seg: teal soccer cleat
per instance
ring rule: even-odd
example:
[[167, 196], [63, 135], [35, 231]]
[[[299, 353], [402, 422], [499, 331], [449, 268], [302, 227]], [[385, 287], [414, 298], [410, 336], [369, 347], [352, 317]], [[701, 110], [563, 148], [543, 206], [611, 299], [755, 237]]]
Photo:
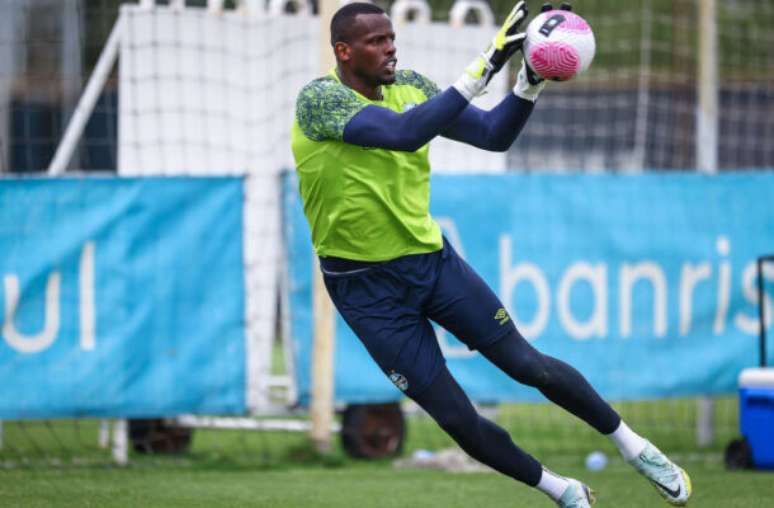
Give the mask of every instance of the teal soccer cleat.
[[573, 479], [568, 479], [569, 485], [565, 490], [558, 502], [558, 506], [562, 508], [588, 508], [595, 503], [596, 499], [593, 492], [588, 486], [577, 480]]
[[662, 497], [669, 503], [676, 506], [684, 506], [688, 501], [692, 493], [692, 487], [690, 478], [686, 472], [667, 458], [661, 451], [652, 444], [649, 441], [643, 451], [636, 457], [629, 462], [633, 467], [650, 481]]

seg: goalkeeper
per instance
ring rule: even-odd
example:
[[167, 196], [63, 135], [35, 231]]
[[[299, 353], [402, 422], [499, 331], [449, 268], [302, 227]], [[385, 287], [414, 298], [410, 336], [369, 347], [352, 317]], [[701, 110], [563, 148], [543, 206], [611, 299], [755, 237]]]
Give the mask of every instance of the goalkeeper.
[[439, 135], [488, 150], [507, 151], [524, 126], [545, 83], [523, 63], [514, 90], [489, 112], [469, 104], [522, 45], [525, 35], [518, 31], [528, 12], [523, 1], [515, 6], [487, 49], [469, 65], [453, 85], [442, 92], [432, 81], [413, 71], [396, 69], [395, 35], [389, 18], [374, 4], [351, 3], [338, 10], [331, 21], [331, 40], [338, 65], [326, 76], [310, 82], [298, 94], [292, 140], [300, 190], [326, 287], [337, 309], [390, 380], [427, 411], [470, 456], [500, 472], [544, 492], [562, 507], [587, 507], [594, 501], [590, 489], [579, 481], [552, 473], [514, 444], [506, 431], [480, 416], [447, 369], [430, 321], [435, 321], [517, 381], [537, 388], [548, 398], [612, 439], [624, 456], [671, 504], [684, 505], [691, 493], [689, 477], [651, 444], [632, 431], [574, 368], [533, 348], [519, 333], [496, 295], [448, 243], [429, 213], [429, 142]]

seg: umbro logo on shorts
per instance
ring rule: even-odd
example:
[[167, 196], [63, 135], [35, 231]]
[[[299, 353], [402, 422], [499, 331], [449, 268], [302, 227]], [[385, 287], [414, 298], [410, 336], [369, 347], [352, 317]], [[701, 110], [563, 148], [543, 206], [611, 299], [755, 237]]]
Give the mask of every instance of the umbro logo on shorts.
[[495, 320], [499, 321], [499, 325], [504, 325], [506, 323], [510, 320], [510, 318], [507, 312], [504, 308], [499, 308], [501, 309], [498, 309], [494, 317]]

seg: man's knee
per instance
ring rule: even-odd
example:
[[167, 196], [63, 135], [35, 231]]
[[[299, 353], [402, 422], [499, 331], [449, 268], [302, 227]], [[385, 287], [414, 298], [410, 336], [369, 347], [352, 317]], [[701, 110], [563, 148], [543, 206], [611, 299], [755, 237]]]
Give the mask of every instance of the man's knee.
[[490, 350], [482, 351], [486, 356], [515, 380], [526, 385], [540, 388], [550, 385], [552, 381], [551, 358], [544, 355], [525, 340], [516, 330], [515, 331], [496, 343]]
[[470, 433], [475, 432], [479, 422], [479, 416], [473, 408], [449, 408], [436, 416], [436, 421], [446, 432], [453, 436], [461, 436]]
[[524, 370], [525, 383], [538, 388], [550, 386], [553, 377], [551, 371], [549, 358], [545, 356], [541, 353], [533, 349], [531, 353], [524, 359], [524, 363], [523, 372]]

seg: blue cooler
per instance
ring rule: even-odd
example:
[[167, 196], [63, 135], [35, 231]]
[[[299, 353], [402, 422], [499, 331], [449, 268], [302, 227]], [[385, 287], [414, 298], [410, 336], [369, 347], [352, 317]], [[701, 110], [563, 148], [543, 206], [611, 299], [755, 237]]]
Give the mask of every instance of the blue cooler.
[[740, 430], [750, 445], [754, 467], [764, 469], [774, 469], [774, 368], [750, 368], [742, 371], [739, 377], [739, 402]]

